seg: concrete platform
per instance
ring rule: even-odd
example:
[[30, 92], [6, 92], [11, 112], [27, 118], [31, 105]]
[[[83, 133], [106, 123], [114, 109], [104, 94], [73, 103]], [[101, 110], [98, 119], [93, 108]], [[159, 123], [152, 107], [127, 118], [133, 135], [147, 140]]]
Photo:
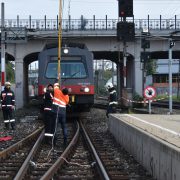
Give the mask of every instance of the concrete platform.
[[116, 139], [128, 152], [134, 156], [136, 160], [142, 164], [153, 176], [155, 178], [159, 180], [180, 180], [180, 115], [165, 115], [133, 114], [111, 114], [109, 120], [109, 129]]

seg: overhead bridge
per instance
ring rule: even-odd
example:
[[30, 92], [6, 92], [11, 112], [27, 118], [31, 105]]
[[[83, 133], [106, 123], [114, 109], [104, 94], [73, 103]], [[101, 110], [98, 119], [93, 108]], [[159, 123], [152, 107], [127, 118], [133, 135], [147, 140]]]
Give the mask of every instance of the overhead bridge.
[[[6, 60], [15, 60], [15, 76], [16, 86], [15, 90], [16, 96], [17, 108], [22, 107], [28, 100], [28, 65], [32, 62], [38, 60], [38, 55], [46, 44], [57, 42], [58, 34], [58, 19], [47, 19], [46, 16], [42, 19], [32, 19], [30, 15], [29, 19], [11, 19], [5, 20], [5, 26], [6, 38], [5, 42], [7, 47], [6, 52]], [[150, 48], [146, 50], [149, 51], [152, 59], [168, 59], [169, 42], [168, 41], [172, 32], [178, 32], [172, 35], [178, 42], [179, 38], [180, 22], [176, 17], [170, 20], [161, 18], [161, 15], [159, 19], [150, 19], [149, 17], [146, 19], [131, 19], [127, 20], [135, 23], [135, 41], [126, 43], [126, 53], [127, 59], [125, 71], [126, 71], [126, 86], [124, 87], [122, 96], [132, 100], [132, 94], [135, 92], [142, 95], [143, 87], [142, 65], [140, 59], [140, 55], [143, 50], [141, 46], [142, 32], [143, 29], [148, 29], [150, 34], [147, 38], [150, 40]], [[73, 43], [84, 43], [90, 51], [92, 51], [94, 55], [94, 59], [107, 59], [116, 62], [118, 67], [118, 73], [123, 70], [121, 68], [123, 61], [124, 47], [123, 42], [117, 40], [116, 26], [119, 19], [108, 19], [108, 16], [104, 19], [96, 19], [94, 15], [92, 19], [85, 19], [83, 16], [79, 19], [73, 19], [70, 17], [62, 20], [62, 38], [64, 43], [72, 42]], [[180, 59], [180, 44], [177, 42], [173, 49], [173, 59]]]

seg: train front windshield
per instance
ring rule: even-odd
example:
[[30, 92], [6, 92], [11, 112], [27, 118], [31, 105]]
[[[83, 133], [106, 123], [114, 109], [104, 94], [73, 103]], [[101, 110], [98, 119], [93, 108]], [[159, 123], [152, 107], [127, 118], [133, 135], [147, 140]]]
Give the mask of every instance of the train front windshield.
[[[81, 62], [65, 62], [61, 61], [61, 78], [85, 78], [87, 76], [84, 64]], [[51, 62], [49, 63], [48, 63], [46, 71], [46, 77], [49, 78], [57, 78], [57, 69], [58, 63], [56, 62]]]

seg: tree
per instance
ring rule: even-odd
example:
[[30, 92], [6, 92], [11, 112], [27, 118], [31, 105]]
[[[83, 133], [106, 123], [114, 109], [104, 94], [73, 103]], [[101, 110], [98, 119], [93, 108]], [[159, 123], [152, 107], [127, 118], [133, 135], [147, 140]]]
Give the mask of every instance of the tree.
[[[15, 70], [14, 65], [12, 62], [8, 61], [7, 63], [6, 61], [6, 80], [11, 82], [15, 82], [15, 71], [14, 68]], [[0, 70], [1, 72], [1, 67]]]
[[147, 61], [146, 64], [146, 74], [147, 76], [150, 75], [154, 74], [156, 72], [157, 64], [157, 60], [153, 59], [151, 59]]
[[6, 64], [6, 77], [7, 81], [14, 82], [15, 82], [15, 77], [14, 64], [13, 63], [8, 61]]

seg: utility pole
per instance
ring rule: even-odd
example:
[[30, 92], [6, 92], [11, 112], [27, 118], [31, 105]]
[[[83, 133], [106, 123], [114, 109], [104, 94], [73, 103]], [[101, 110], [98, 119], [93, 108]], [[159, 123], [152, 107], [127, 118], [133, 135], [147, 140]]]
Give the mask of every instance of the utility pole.
[[6, 77], [5, 62], [5, 33], [4, 18], [5, 20], [4, 14], [5, 16], [4, 7], [4, 3], [1, 3], [1, 90], [4, 90], [5, 80], [6, 82]]
[[178, 76], [177, 81], [178, 85], [177, 90], [177, 99], [179, 99], [179, 90], [180, 76], [180, 58], [178, 61], [179, 70], [178, 71]]
[[61, 63], [60, 65], [61, 59], [61, 52], [62, 38], [62, 2], [63, 1], [59, 0], [59, 18], [58, 23], [59, 21], [58, 34], [58, 69], [57, 67], [58, 71], [57, 73], [58, 75], [58, 82], [60, 86], [61, 84]]
[[169, 44], [169, 53], [168, 51], [169, 55], [168, 53], [169, 59], [169, 113], [172, 114], [172, 47], [174, 46], [174, 42], [171, 37], [170, 39], [169, 37], [169, 42], [168, 40]]

